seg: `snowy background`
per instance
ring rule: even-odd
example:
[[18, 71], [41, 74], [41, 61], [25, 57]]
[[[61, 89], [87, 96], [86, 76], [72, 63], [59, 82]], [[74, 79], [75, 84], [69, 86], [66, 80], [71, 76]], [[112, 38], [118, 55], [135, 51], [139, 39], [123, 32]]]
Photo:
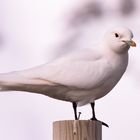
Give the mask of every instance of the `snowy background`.
[[[123, 25], [128, 27], [134, 32], [134, 39], [137, 44], [137, 48], [130, 48], [130, 59], [127, 71], [117, 86], [106, 96], [96, 102], [96, 110], [97, 118], [109, 124], [110, 129], [103, 127], [103, 140], [127, 140], [139, 140], [140, 138], [139, 132], [140, 128], [140, 73], [140, 54], [139, 56], [140, 48], [139, 44], [140, 42], [140, 16], [139, 18], [140, 10], [140, 2], [135, 0], [54, 0], [0, 0], [0, 73], [19, 70], [32, 67], [49, 61], [72, 47], [85, 47], [96, 43], [101, 40], [106, 30], [118, 25]], [[52, 122], [58, 120], [69, 119], [73, 119], [73, 111], [70, 103], [55, 100], [43, 95], [24, 93], [26, 92], [2, 92], [0, 95], [0, 140], [52, 140]], [[88, 105], [77, 109], [82, 112], [81, 119], [89, 119], [91, 114], [90, 108]]]

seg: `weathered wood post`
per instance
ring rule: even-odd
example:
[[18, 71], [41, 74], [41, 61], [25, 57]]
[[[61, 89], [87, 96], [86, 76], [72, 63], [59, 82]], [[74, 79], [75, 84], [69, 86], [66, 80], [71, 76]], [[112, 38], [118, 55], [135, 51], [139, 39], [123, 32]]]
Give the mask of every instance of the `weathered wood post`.
[[102, 140], [102, 123], [98, 121], [84, 120], [66, 120], [62, 121], [57, 121], [53, 123], [53, 140]]

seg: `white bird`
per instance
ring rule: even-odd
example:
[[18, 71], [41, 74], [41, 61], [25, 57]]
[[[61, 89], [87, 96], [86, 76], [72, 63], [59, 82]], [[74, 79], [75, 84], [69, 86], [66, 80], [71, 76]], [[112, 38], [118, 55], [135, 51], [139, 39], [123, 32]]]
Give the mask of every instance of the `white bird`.
[[18, 91], [24, 91], [38, 93], [43, 94], [56, 99], [72, 102], [74, 110], [75, 115], [75, 119], [78, 119], [77, 114], [77, 105], [81, 106], [90, 103], [92, 108], [93, 113], [92, 120], [97, 120], [95, 116], [94, 107], [94, 101], [104, 96], [111, 91], [121, 78], [125, 71], [127, 67], [128, 63], [128, 51], [131, 46], [137, 46], [133, 40], [132, 42], [133, 35], [131, 31], [127, 28], [123, 27], [118, 27], [106, 33], [103, 39], [99, 45], [93, 46], [93, 48], [87, 49], [87, 48], [75, 51], [70, 52], [62, 55], [58, 58], [46, 64], [36, 67], [25, 70], [7, 73], [5, 74], [0, 74], [0, 91], [7, 91], [11, 90]]

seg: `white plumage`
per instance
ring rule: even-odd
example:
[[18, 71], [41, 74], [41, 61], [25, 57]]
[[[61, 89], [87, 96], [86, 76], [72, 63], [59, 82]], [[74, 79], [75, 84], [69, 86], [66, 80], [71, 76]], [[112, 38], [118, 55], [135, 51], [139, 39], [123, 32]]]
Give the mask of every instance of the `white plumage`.
[[131, 40], [133, 36], [131, 31], [129, 29], [122, 27], [112, 29], [112, 30], [106, 33], [104, 38], [99, 45], [93, 46], [93, 48], [77, 50], [75, 52], [74, 50], [68, 53], [62, 55], [51, 62], [40, 66], [29, 69], [0, 75], [0, 85], [1, 91], [10, 90], [22, 91], [33, 92], [42, 94], [58, 99], [66, 101], [75, 102], [79, 105], [84, 105], [88, 103], [94, 102], [94, 100], [98, 99], [106, 95], [110, 91], [111, 91], [120, 79], [125, 71], [128, 63], [128, 51], [131, 46], [135, 46], [135, 43]]

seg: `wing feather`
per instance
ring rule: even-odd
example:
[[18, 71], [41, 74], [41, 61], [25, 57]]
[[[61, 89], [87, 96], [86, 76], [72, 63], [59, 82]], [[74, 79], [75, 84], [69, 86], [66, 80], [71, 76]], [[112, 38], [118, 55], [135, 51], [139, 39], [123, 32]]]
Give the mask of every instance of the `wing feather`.
[[43, 81], [43, 82], [47, 81], [51, 81], [51, 82], [56, 84], [57, 85], [62, 85], [70, 87], [81, 88], [85, 89], [86, 88], [96, 88], [96, 87], [101, 85], [102, 84], [110, 77], [111, 73], [111, 67], [107, 61], [100, 56], [96, 57], [96, 58], [92, 56], [94, 53], [90, 51], [90, 52], [83, 53], [76, 55], [68, 55], [52, 62], [47, 64], [23, 71], [19, 72], [19, 74], [27, 78], [29, 78], [33, 80], [39, 79]]

